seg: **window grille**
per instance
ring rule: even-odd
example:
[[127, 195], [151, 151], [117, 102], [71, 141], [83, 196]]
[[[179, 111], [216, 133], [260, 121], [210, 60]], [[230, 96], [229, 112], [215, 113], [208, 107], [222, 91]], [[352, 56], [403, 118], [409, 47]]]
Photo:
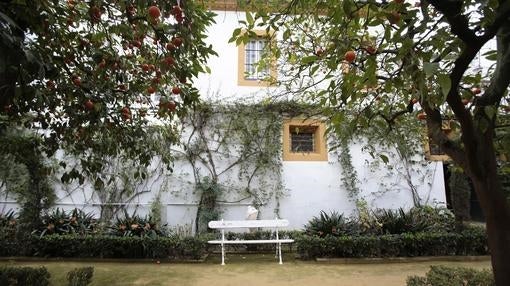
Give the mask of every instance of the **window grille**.
[[291, 142], [291, 152], [315, 152], [316, 148], [315, 143], [315, 139], [316, 127], [294, 126], [290, 126]]
[[261, 70], [257, 71], [257, 64], [262, 58], [265, 48], [267, 44], [267, 39], [257, 38], [258, 39], [253, 39], [248, 42], [245, 46], [245, 79], [254, 80], [264, 79], [268, 76], [269, 72], [269, 68], [266, 67]]

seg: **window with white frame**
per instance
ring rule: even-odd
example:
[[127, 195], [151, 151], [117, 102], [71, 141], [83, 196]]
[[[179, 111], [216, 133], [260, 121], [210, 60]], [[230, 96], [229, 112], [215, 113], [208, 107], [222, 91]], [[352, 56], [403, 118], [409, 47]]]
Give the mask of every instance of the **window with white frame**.
[[238, 85], [243, 86], [272, 86], [276, 81], [277, 75], [276, 62], [273, 56], [272, 56], [267, 52], [267, 48], [271, 45], [272, 33], [265, 30], [254, 30], [252, 34], [247, 42], [241, 42], [238, 46]]
[[259, 37], [249, 41], [245, 46], [245, 79], [250, 80], [256, 80], [263, 79], [267, 77], [269, 73], [269, 68], [264, 66], [263, 70], [256, 66], [262, 58], [265, 49], [267, 45], [267, 39]]

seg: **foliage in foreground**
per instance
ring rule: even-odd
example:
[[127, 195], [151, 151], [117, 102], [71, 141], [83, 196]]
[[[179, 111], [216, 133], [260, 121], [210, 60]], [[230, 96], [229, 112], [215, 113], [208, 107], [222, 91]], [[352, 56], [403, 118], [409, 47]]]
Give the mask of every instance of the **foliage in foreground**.
[[491, 286], [496, 285], [492, 273], [488, 269], [481, 270], [477, 270], [469, 268], [440, 266], [431, 266], [431, 269], [426, 273], [425, 277], [413, 276], [408, 277], [406, 286]]
[[0, 269], [0, 285], [7, 286], [23, 285], [38, 286], [45, 286], [49, 285], [50, 274], [45, 267], [34, 268], [30, 267], [14, 267], [2, 266]]
[[[50, 274], [45, 267], [40, 267], [36, 268], [32, 267], [22, 267], [2, 266], [0, 269], [0, 285], [5, 286], [45, 286], [50, 285]], [[68, 286], [88, 286], [92, 281], [94, 267], [83, 267], [81, 268], [76, 268], [67, 273]]]
[[93, 267], [83, 267], [81, 268], [76, 268], [67, 273], [67, 277], [68, 283], [69, 286], [86, 286], [92, 282], [92, 280], [94, 269]]

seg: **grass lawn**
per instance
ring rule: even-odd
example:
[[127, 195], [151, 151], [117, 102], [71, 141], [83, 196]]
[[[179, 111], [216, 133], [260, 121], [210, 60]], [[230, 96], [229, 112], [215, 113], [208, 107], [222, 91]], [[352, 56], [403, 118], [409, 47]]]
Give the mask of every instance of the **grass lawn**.
[[52, 285], [66, 285], [66, 273], [76, 267], [94, 266], [93, 285], [201, 285], [214, 286], [239, 285], [243, 286], [278, 285], [318, 285], [322, 286], [333, 285], [392, 285], [404, 285], [408, 275], [422, 275], [428, 271], [430, 265], [438, 265], [461, 266], [481, 269], [490, 267], [490, 261], [460, 262], [452, 262], [438, 261], [395, 263], [366, 264], [324, 263], [293, 260], [289, 254], [284, 255], [284, 264], [279, 266], [271, 254], [243, 255], [228, 254], [227, 265], [223, 266], [219, 265], [219, 255], [213, 253], [206, 263], [148, 263], [88, 262], [64, 262], [60, 261], [26, 262], [0, 261], [0, 265], [33, 266], [44, 266], [50, 271], [52, 279]]

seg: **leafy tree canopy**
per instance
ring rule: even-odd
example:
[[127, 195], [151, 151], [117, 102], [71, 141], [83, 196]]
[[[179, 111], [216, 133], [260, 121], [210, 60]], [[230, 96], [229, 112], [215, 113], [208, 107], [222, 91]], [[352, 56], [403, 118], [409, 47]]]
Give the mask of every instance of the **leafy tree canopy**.
[[[125, 155], [142, 164], [147, 164], [157, 152], [152, 144], [142, 144], [141, 139], [148, 137], [156, 129], [165, 129], [161, 138], [175, 143], [175, 132], [171, 127], [174, 120], [185, 115], [188, 109], [199, 100], [199, 93], [192, 85], [193, 78], [207, 69], [205, 64], [208, 57], [216, 53], [204, 43], [206, 27], [212, 23], [214, 14], [192, 1], [167, 1], [129, 0], [125, 1], [39, 0], [12, 0], [0, 2], [0, 136], [8, 129], [23, 127], [35, 130], [44, 137], [43, 150], [50, 156], [61, 147], [81, 157], [83, 171], [93, 173], [101, 170], [101, 159], [107, 156]], [[155, 105], [153, 98], [156, 94], [161, 97], [159, 105]], [[79, 177], [79, 172], [73, 172], [73, 177]]]

